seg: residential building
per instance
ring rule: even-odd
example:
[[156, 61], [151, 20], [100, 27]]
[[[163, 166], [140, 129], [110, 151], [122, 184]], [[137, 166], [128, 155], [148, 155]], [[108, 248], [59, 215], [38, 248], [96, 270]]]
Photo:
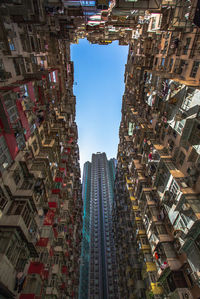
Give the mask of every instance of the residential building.
[[83, 215], [83, 235], [81, 261], [80, 278], [80, 285], [79, 298], [118, 298], [118, 292], [115, 256], [115, 248], [113, 239], [112, 226], [113, 189], [115, 173], [115, 158], [108, 161], [105, 153], [92, 154], [92, 162], [87, 162], [84, 164], [83, 187], [84, 217]]
[[[199, 153], [198, 114], [200, 102], [200, 96], [198, 74], [199, 68], [195, 68], [195, 73], [191, 75], [191, 65], [196, 65], [191, 55], [181, 76], [174, 70], [165, 69], [165, 56], [167, 52], [168, 43], [164, 42], [162, 47], [162, 35], [167, 40], [172, 35], [181, 34], [180, 44], [184, 44], [184, 40], [189, 40], [190, 32], [194, 38], [200, 29], [188, 22], [183, 23], [179, 19], [178, 27], [182, 26], [182, 30], [171, 31], [170, 27], [166, 27], [164, 32], [160, 30], [164, 21], [162, 14], [162, 23], [159, 15], [152, 14], [149, 19], [145, 16], [142, 26], [134, 32], [134, 40], [129, 47], [129, 53], [125, 73], [125, 90], [122, 106], [122, 118], [120, 126], [120, 141], [118, 149], [118, 160], [115, 184], [115, 195], [113, 215], [114, 232], [117, 256], [117, 263], [121, 265], [119, 273], [119, 281], [120, 297], [127, 298], [199, 298], [200, 291], [199, 278], [199, 235], [198, 231], [199, 219]], [[186, 52], [180, 52], [177, 56], [186, 55], [193, 49], [188, 46]], [[159, 69], [155, 68], [155, 61], [164, 65]], [[174, 22], [169, 25], [175, 26]], [[173, 9], [177, 9], [176, 4]]]
[[62, 13], [49, 14], [48, 0], [45, 7], [44, 1], [4, 1], [0, 4], [1, 18], [1, 37], [0, 60], [1, 64], [0, 81], [0, 110], [1, 114], [0, 131], [0, 195], [0, 235], [1, 239], [0, 254], [0, 298], [77, 298], [79, 282], [79, 267], [82, 221], [82, 205], [79, 160], [79, 151], [77, 143], [78, 134], [75, 119], [75, 97], [73, 93], [73, 63], [70, 58], [70, 37], [64, 41], [62, 27], [58, 34], [57, 30], [62, 24]]

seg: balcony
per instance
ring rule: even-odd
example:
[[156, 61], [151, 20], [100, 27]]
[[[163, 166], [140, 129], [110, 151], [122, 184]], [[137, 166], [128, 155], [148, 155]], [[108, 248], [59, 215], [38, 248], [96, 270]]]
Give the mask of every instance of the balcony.
[[4, 70], [0, 70], [0, 82], [5, 82], [9, 80], [12, 76], [11, 72], [8, 72]]
[[28, 270], [28, 274], [26, 280], [26, 284], [25, 284], [22, 292], [24, 293], [22, 294], [21, 294], [19, 298], [22, 299], [41, 299], [41, 295], [42, 283], [44, 267], [43, 263], [31, 262]]
[[5, 227], [14, 227], [19, 228], [22, 233], [23, 233], [23, 237], [24, 237], [27, 243], [28, 249], [29, 247], [30, 255], [33, 257], [38, 257], [38, 255], [34, 245], [36, 242], [36, 235], [33, 228], [32, 229], [31, 225], [27, 226], [24, 221], [23, 217], [20, 215], [3, 215], [0, 219], [0, 226]]
[[139, 206], [141, 209], [143, 214], [145, 214], [147, 209], [149, 210], [151, 206], [152, 207], [157, 207], [159, 202], [159, 198], [158, 200], [156, 191], [151, 188], [143, 188], [142, 191], [139, 201]]
[[0, 271], [1, 283], [1, 287], [0, 289], [1, 295], [5, 295], [0, 298], [14, 298], [12, 293], [14, 289], [16, 281], [16, 276], [19, 271], [20, 266], [20, 271], [24, 271], [24, 267], [26, 263], [30, 257], [26, 242], [23, 241], [23, 236], [18, 233], [17, 228], [7, 228], [1, 226], [1, 232], [0, 234], [1, 242], [0, 265], [1, 263]]
[[156, 249], [155, 256], [157, 253], [156, 262], [159, 269], [157, 274], [161, 275], [164, 270], [168, 268], [173, 271], [178, 271], [182, 266], [184, 262], [184, 260], [180, 260], [177, 255], [172, 242], [166, 242], [164, 243], [159, 244], [159, 245]]
[[188, 144], [189, 143], [191, 145], [196, 145], [200, 143], [200, 124], [198, 120], [196, 119], [187, 119], [184, 127], [182, 133], [181, 137], [180, 144], [183, 145], [183, 146]]

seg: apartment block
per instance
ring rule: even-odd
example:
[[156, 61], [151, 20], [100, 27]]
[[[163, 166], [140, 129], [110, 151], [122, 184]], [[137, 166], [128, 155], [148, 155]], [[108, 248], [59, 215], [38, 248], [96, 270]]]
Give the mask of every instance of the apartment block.
[[199, 60], [198, 43], [199, 29], [192, 18], [196, 5], [184, 2], [171, 1], [168, 7], [163, 7], [163, 0], [160, 12], [147, 13], [140, 17], [140, 25], [133, 33], [133, 39], [129, 46], [129, 53], [125, 73], [125, 91], [122, 104], [122, 118], [120, 126], [120, 140], [118, 148], [118, 163], [115, 184], [115, 194], [113, 218], [117, 257], [117, 261], [120, 265], [119, 280], [120, 296], [124, 298], [199, 298], [200, 291], [199, 278], [199, 256], [200, 252], [198, 227], [199, 223], [199, 128], [200, 87], [199, 80]]
[[[78, 134], [75, 119], [75, 104], [76, 100], [73, 94], [73, 83], [74, 77], [73, 63], [70, 58], [70, 34], [64, 37], [62, 14], [62, 3], [56, 0], [53, 7], [49, 1], [4, 1], [0, 6], [1, 15], [0, 60], [1, 67], [0, 76], [0, 111], [1, 115], [0, 130], [0, 171], [1, 175], [0, 180], [0, 233], [1, 237], [0, 256], [0, 298], [32, 298], [77, 298], [79, 282], [79, 264], [82, 222], [82, 205], [79, 160], [79, 151], [77, 143]], [[56, 4], [57, 8], [56, 13], [49, 13]]]
[[81, 256], [80, 281], [79, 298], [118, 298], [117, 272], [116, 265], [115, 247], [113, 237], [112, 224], [113, 192], [115, 173], [115, 158], [108, 161], [105, 153], [97, 153], [92, 155], [92, 162], [86, 162], [84, 165], [83, 188], [84, 213], [83, 220], [83, 236]]

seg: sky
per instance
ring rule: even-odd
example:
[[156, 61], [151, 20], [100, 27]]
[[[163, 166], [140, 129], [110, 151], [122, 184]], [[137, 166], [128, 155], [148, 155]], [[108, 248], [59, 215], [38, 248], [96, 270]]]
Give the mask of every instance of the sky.
[[82, 170], [85, 161], [91, 161], [92, 153], [101, 152], [105, 152], [108, 159], [112, 158], [116, 158], [119, 139], [118, 135], [121, 116], [122, 97], [124, 92], [124, 77], [125, 65], [127, 61], [128, 46], [119, 46], [117, 41], [109, 45], [103, 45], [91, 44], [85, 39], [81, 39], [78, 44], [71, 45], [71, 58], [74, 63], [74, 93], [76, 97], [76, 120], [78, 128], [78, 140], [80, 155], [80, 165]]

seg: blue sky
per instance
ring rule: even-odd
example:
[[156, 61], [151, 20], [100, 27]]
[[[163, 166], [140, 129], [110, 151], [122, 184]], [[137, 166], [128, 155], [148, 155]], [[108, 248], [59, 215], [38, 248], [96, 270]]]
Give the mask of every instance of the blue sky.
[[128, 46], [119, 46], [118, 42], [114, 42], [110, 45], [95, 45], [91, 44], [85, 39], [83, 40], [79, 40], [79, 44], [75, 44], [71, 46], [71, 57], [74, 62], [74, 82], [78, 82], [74, 86], [74, 93], [76, 96], [76, 120], [78, 127], [79, 140], [78, 141], [80, 153], [80, 160], [81, 168], [86, 161], [91, 161], [91, 157], [92, 153], [101, 152], [106, 152], [108, 158], [116, 157], [119, 139], [118, 135], [121, 116], [121, 110], [122, 98], [124, 91], [124, 77], [125, 65], [127, 60]]

